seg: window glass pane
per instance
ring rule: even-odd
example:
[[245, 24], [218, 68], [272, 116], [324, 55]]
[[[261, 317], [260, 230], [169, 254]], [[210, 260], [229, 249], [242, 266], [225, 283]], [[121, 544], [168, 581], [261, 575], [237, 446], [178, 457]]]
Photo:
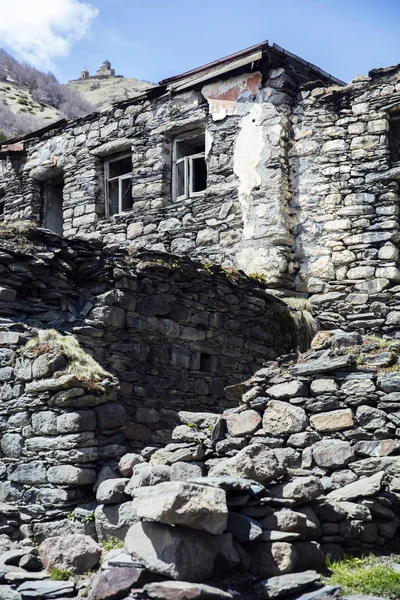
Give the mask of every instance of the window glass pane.
[[128, 210], [132, 207], [132, 191], [131, 193], [132, 185], [132, 181], [129, 177], [129, 179], [121, 179], [122, 194], [121, 211]]
[[118, 214], [119, 210], [119, 180], [117, 180], [108, 182], [109, 205], [109, 211], [110, 215]]
[[206, 165], [204, 157], [201, 157], [192, 159], [192, 173], [191, 192], [198, 192], [202, 191], [206, 189], [206, 178], [207, 176]]
[[132, 172], [132, 160], [131, 156], [129, 156], [118, 160], [109, 162], [109, 178], [111, 179], [118, 176], [130, 173]]
[[180, 161], [176, 166], [176, 191], [177, 197], [184, 196], [185, 194], [185, 161]]

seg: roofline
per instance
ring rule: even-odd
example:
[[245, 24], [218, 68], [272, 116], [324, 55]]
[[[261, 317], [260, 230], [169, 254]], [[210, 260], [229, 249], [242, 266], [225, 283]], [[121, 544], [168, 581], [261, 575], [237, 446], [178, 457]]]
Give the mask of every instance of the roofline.
[[[273, 42], [272, 47], [267, 40], [259, 43], [191, 70], [160, 81], [158, 85], [147, 89], [137, 95], [125, 100], [111, 104], [113, 108], [123, 108], [143, 99], [161, 95], [165, 92], [168, 84], [190, 77], [194, 75], [214, 68], [221, 65], [252, 54], [256, 51], [270, 50], [282, 56], [290, 58], [298, 62], [306, 67], [320, 77], [322, 77], [328, 81], [340, 85], [347, 85], [344, 81], [338, 79], [315, 65], [288, 51]], [[109, 109], [103, 111], [95, 111], [84, 116], [69, 120], [62, 119], [47, 126], [20, 136], [6, 140], [0, 144], [0, 152], [2, 146], [6, 146], [21, 141], [32, 139], [36, 137], [40, 137], [49, 131], [54, 130], [68, 123], [96, 114], [101, 114]], [[197, 85], [194, 80], [193, 85]]]
[[250, 54], [257, 50], [262, 50], [266, 48], [270, 47], [267, 39], [265, 41], [249, 47], [245, 49], [218, 59], [206, 64], [185, 72], [160, 81], [160, 85], [166, 85], [175, 81], [185, 78], [203, 71], [207, 70], [225, 63], [237, 58]]

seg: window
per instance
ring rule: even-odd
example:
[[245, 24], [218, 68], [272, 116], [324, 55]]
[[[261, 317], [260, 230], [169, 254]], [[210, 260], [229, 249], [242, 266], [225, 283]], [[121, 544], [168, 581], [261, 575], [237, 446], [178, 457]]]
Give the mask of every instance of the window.
[[206, 183], [207, 175], [205, 159], [205, 135], [197, 133], [195, 134], [184, 136], [176, 139], [174, 145], [173, 195], [175, 200], [186, 199], [201, 194], [206, 188]]
[[0, 220], [1, 222], [4, 218], [5, 204], [5, 193], [0, 190]]
[[391, 115], [389, 123], [389, 150], [391, 163], [396, 163], [400, 161], [400, 114], [397, 112]]
[[106, 214], [109, 216], [120, 213], [131, 208], [132, 204], [132, 158], [130, 154], [108, 159], [105, 163], [105, 178], [106, 200]]
[[42, 184], [42, 196], [44, 201], [43, 208], [43, 227], [52, 231], [61, 236], [63, 233], [63, 192], [64, 184], [63, 177], [56, 177]]

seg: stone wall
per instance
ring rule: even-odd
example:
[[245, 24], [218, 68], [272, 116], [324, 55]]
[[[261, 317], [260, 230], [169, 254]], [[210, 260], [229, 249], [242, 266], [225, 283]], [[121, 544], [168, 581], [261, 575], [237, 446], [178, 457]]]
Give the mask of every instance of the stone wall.
[[[287, 157], [289, 149], [292, 105], [300, 82], [316, 77], [304, 63], [295, 66], [276, 58], [270, 61], [263, 60], [257, 68], [246, 67], [219, 80], [184, 91], [162, 93], [159, 88], [105, 112], [88, 116], [24, 141], [24, 151], [3, 154], [0, 188], [6, 191], [5, 218], [33, 218], [43, 223], [43, 185], [62, 177], [64, 236], [69, 237], [81, 236], [104, 240], [108, 245], [117, 243], [187, 255], [242, 269], [249, 273], [259, 272], [266, 274], [270, 283], [292, 287], [295, 269], [289, 203], [291, 193]], [[196, 129], [206, 134], [207, 187], [204, 193], [186, 200], [175, 201], [172, 196], [171, 184], [173, 141], [177, 136]], [[132, 152], [132, 209], [111, 218], [105, 218], [104, 160], [121, 152]]]
[[[171, 444], [152, 453], [148, 464], [135, 464], [131, 479], [107, 481], [98, 489], [95, 517], [99, 535], [110, 536], [110, 527], [104, 522], [104, 511], [118, 515], [124, 505], [117, 493], [125, 485], [125, 502], [136, 511], [127, 534], [126, 523], [112, 532], [122, 538], [134, 558], [158, 574], [171, 575], [171, 563], [175, 569], [172, 579], [185, 579], [184, 569], [195, 566], [177, 554], [172, 554], [168, 565], [159, 560], [165, 535], [171, 535], [177, 544], [189, 538], [200, 551], [199, 530], [208, 532], [209, 546], [215, 545], [215, 554], [197, 562], [195, 579], [202, 581], [202, 568], [207, 564], [208, 573], [245, 572], [263, 578], [314, 568], [322, 570], [326, 556], [334, 560], [349, 552], [366, 552], [380, 548], [396, 537], [400, 520], [400, 462], [398, 438], [398, 405], [400, 389], [400, 349], [398, 343], [336, 330], [317, 334], [311, 350], [299, 357], [294, 355], [269, 362], [247, 381], [227, 388], [227, 396], [238, 401], [237, 407], [221, 414], [180, 412], [181, 423], [173, 432]], [[201, 518], [204, 498], [208, 494], [207, 519]], [[221, 509], [221, 495], [227, 503]]]
[[[139, 448], [151, 443], [157, 445], [168, 440], [179, 410], [221, 410], [233, 404], [224, 395], [224, 386], [249, 375], [265, 361], [296, 347], [296, 312], [265, 292], [256, 282], [237, 273], [165, 254], [148, 252], [134, 255], [106, 250], [97, 242], [69, 241], [19, 223], [2, 227], [0, 254], [0, 351], [1, 446], [5, 464], [19, 464], [25, 477], [24, 462], [37, 461], [38, 479], [45, 477], [41, 462], [44, 456], [52, 465], [65, 462], [78, 470], [83, 466], [93, 480], [95, 469], [132, 447]], [[63, 379], [66, 366], [59, 357], [70, 353], [63, 343], [52, 342], [52, 336], [72, 335], [106, 372], [115, 391], [111, 394], [97, 394], [95, 401], [81, 390], [92, 390], [91, 365], [86, 363], [86, 355], [71, 358], [72, 364], [81, 364], [81, 384], [73, 378]], [[38, 343], [35, 351], [24, 352], [25, 343], [39, 335], [51, 337]], [[71, 424], [59, 425], [65, 411], [69, 414], [74, 407], [80, 413]], [[13, 500], [8, 483], [2, 500]], [[11, 477], [10, 481], [22, 484], [22, 480]], [[42, 371], [36, 364], [44, 360]], [[4, 468], [3, 479], [10, 476]], [[95, 378], [94, 393], [98, 392]]]

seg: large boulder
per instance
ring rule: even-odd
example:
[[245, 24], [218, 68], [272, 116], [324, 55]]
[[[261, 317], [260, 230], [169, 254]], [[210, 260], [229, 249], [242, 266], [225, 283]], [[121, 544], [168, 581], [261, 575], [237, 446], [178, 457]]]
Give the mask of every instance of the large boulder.
[[268, 404], [263, 416], [263, 429], [267, 434], [276, 435], [289, 435], [303, 431], [307, 427], [308, 423], [307, 415], [304, 409], [300, 407], [291, 405], [287, 402], [283, 402], [278, 400], [270, 400]]
[[45, 568], [49, 570], [55, 568], [77, 574], [82, 574], [97, 566], [101, 556], [101, 548], [93, 539], [88, 536], [77, 534], [63, 537], [50, 537], [43, 541], [39, 550], [41, 559]]
[[226, 493], [222, 489], [180, 481], [161, 483], [155, 486], [139, 488], [133, 492], [133, 506], [139, 517], [166, 524], [185, 526], [194, 529], [202, 530], [215, 534], [221, 534], [225, 530], [227, 521], [228, 511], [226, 503]]
[[209, 475], [213, 477], [218, 476], [238, 477], [243, 478], [252, 479], [261, 483], [266, 484], [283, 475], [286, 470], [279, 462], [274, 452], [258, 442], [241, 449], [234, 457], [227, 459], [221, 461], [210, 469]]
[[143, 522], [134, 524], [128, 531], [125, 541], [126, 550], [131, 554], [134, 559], [141, 563], [152, 572], [177, 580], [193, 582], [194, 581], [203, 581], [209, 579], [213, 571], [218, 549], [217, 541], [211, 534], [192, 530], [181, 527], [170, 527], [166, 525], [152, 522]]

